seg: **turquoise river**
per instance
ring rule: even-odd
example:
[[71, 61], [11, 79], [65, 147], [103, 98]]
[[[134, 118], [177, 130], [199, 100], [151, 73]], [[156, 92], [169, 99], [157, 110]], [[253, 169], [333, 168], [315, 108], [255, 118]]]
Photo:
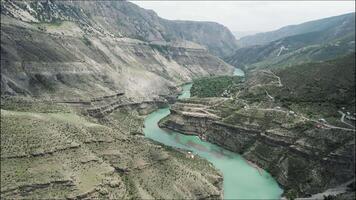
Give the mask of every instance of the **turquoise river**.
[[[144, 132], [146, 137], [159, 142], [165, 145], [188, 150], [204, 158], [214, 165], [223, 175], [223, 183], [224, 199], [279, 199], [283, 191], [279, 186], [272, 176], [263, 170], [259, 170], [249, 163], [241, 156], [218, 146], [202, 140], [196, 136], [189, 136], [176, 132], [162, 129], [158, 127], [158, 121], [171, 113], [170, 112], [168, 107], [158, 110], [148, 115], [145, 120], [145, 125]], [[183, 86], [183, 93], [177, 98], [182, 99], [190, 97], [190, 89], [193, 84], [187, 84]], [[243, 71], [236, 69], [233, 75], [244, 76]]]

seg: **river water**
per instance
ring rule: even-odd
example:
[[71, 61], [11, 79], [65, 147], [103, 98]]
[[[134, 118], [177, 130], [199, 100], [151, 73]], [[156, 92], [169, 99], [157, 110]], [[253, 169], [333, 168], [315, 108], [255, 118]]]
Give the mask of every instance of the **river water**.
[[244, 71], [240, 70], [242, 69], [236, 68], [235, 69], [233, 73], [234, 76], [245, 76], [245, 75]]
[[[270, 174], [262, 170], [257, 169], [247, 162], [238, 154], [224, 149], [216, 145], [200, 140], [200, 138], [196, 136], [190, 136], [167, 130], [161, 129], [158, 126], [159, 120], [170, 114], [169, 108], [162, 108], [152, 113], [147, 116], [144, 123], [145, 125], [144, 132], [146, 137], [166, 145], [188, 150], [206, 159], [222, 172], [224, 180], [223, 183], [224, 199], [279, 199], [283, 191], [282, 190]], [[180, 99], [189, 98], [192, 84], [187, 84], [183, 86], [183, 91], [179, 98]], [[244, 76], [244, 72], [240, 70], [234, 73], [234, 75]]]

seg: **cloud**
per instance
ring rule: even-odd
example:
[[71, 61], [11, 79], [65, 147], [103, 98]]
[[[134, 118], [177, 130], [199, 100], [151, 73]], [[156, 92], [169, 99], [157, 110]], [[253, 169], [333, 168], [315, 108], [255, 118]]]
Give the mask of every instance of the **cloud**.
[[144, 8], [154, 10], [160, 16], [167, 19], [178, 20], [213, 21], [218, 22], [226, 26], [233, 31], [265, 31], [274, 30], [286, 25], [297, 24], [308, 21], [352, 12], [355, 10], [355, 5], [354, 1], [131, 1], [134, 3]]

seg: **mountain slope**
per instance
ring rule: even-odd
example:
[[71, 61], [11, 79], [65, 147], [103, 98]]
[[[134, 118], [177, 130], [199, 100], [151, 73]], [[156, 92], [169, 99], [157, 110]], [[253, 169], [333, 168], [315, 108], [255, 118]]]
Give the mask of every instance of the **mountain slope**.
[[226, 86], [226, 80], [215, 78], [193, 81], [193, 87], [198, 89], [208, 84], [219, 85], [225, 84], [223, 90], [225, 94], [217, 93], [216, 97], [205, 98], [208, 91], [195, 90], [196, 97], [188, 100], [181, 100], [171, 106], [171, 114], [160, 121], [160, 126], [189, 134], [195, 134], [201, 138], [230, 150], [242, 154], [245, 158], [271, 173], [283, 188], [285, 197], [292, 199], [299, 197], [309, 197], [313, 194], [344, 185], [350, 187], [346, 190], [337, 190], [346, 195], [354, 196], [355, 175], [354, 171], [355, 163], [355, 122], [354, 118], [355, 108], [355, 53], [335, 59], [323, 62], [295, 65], [287, 68], [268, 70], [254, 70], [249, 72], [244, 83], [237, 84], [233, 82]]
[[[342, 21], [341, 25], [330, 27], [326, 30], [320, 31], [311, 31], [306, 33], [285, 37], [269, 43], [268, 44], [245, 47], [236, 50], [234, 54], [224, 59], [228, 62], [237, 67], [248, 69], [259, 68], [268, 68], [285, 67], [308, 62], [329, 60], [355, 51], [355, 19], [348, 16], [354, 16], [354, 14], [350, 14], [336, 19], [346, 19]], [[327, 18], [323, 20], [320, 20], [326, 24], [333, 24], [336, 18]]]
[[[206, 161], [197, 157], [193, 160], [187, 159], [185, 153], [152, 142], [142, 136], [143, 117], [138, 115], [136, 107], [118, 109], [103, 119], [96, 119], [80, 113], [85, 111], [82, 106], [71, 107], [70, 104], [59, 104], [48, 101], [33, 100], [29, 98], [17, 97], [6, 98], [2, 96], [1, 103], [1, 199], [167, 199], [178, 198], [182, 199], [213, 198], [221, 198], [221, 192], [222, 176]], [[114, 97], [95, 102], [100, 103], [109, 100], [114, 100]]]
[[[1, 0], [1, 177], [1, 199], [199, 199], [222, 199], [222, 178], [220, 173], [206, 161], [197, 156], [193, 159], [187, 159], [187, 152], [179, 151], [153, 142], [145, 138], [142, 131], [144, 116], [159, 107], [168, 106], [165, 97], [175, 99], [179, 91], [179, 85], [198, 77], [220, 74], [232, 74], [234, 68], [212, 54], [201, 44], [183, 39], [193, 33], [185, 33], [181, 36], [170, 36], [161, 23], [162, 19], [152, 12], [141, 8], [129, 2], [118, 1], [17, 1]], [[193, 23], [193, 25], [205, 27], [206, 23]], [[223, 32], [228, 30], [220, 29], [221, 25], [211, 25]], [[195, 36], [192, 40], [200, 38]], [[209, 37], [209, 32], [204, 37]]]
[[174, 21], [166, 20], [162, 20], [162, 21], [166, 28], [168, 38], [172, 37], [176, 37], [181, 38], [185, 40], [192, 41], [205, 46], [208, 48], [209, 52], [222, 58], [229, 55], [237, 48], [235, 39], [231, 32], [224, 26], [214, 22], [203, 22], [181, 21], [176, 20]]
[[[169, 34], [164, 24], [169, 22], [160, 18], [154, 13], [141, 8], [129, 2], [117, 1], [53, 1], [28, 2], [14, 1], [2, 1], [1, 8], [1, 32], [1, 48], [2, 66], [1, 70], [2, 94], [23, 94], [41, 96], [52, 98], [57, 96], [70, 97], [80, 97], [110, 94], [120, 91], [125, 92], [128, 97], [146, 97], [151, 98], [160, 94], [166, 94], [170, 92], [169, 88], [190, 80], [195, 77], [206, 76], [214, 74], [230, 74], [234, 68], [211, 54], [202, 46], [186, 39], [205, 41], [197, 36], [191, 38], [187, 32], [177, 35]], [[203, 37], [214, 37], [220, 34], [220, 25], [193, 22], [192, 27], [217, 26], [217, 33], [210, 36], [207, 34]], [[222, 33], [229, 30], [221, 29]]]
[[355, 100], [355, 53], [353, 53], [348, 55], [340, 57], [336, 59], [323, 62], [313, 63], [307, 63], [280, 70], [276, 70], [276, 74], [281, 78], [281, 80], [293, 93], [286, 91], [278, 95], [278, 98], [291, 101], [293, 100], [307, 102], [325, 102], [340, 105], [353, 105]]
[[226, 56], [232, 52], [236, 47], [236, 42], [234, 37], [228, 29], [222, 25], [214, 22], [199, 22], [191, 21], [169, 20], [161, 18], [152, 10], [145, 10], [134, 4], [129, 2], [99, 2], [101, 3], [93, 2], [82, 1], [74, 3], [80, 8], [84, 9], [85, 12], [95, 15], [94, 21], [95, 21], [106, 29], [111, 29], [115, 32], [119, 31], [122, 36], [127, 37], [134, 37], [146, 41], [161, 41], [186, 40], [194, 42], [204, 46], [215, 55], [222, 57]]
[[241, 47], [266, 44], [273, 41], [286, 37], [301, 34], [313, 32], [327, 31], [331, 29], [335, 29], [336, 30], [341, 29], [345, 26], [350, 26], [346, 24], [349, 23], [355, 18], [355, 13], [351, 13], [327, 18], [311, 21], [305, 23], [283, 27], [275, 31], [266, 32], [244, 37], [238, 40], [238, 45]]

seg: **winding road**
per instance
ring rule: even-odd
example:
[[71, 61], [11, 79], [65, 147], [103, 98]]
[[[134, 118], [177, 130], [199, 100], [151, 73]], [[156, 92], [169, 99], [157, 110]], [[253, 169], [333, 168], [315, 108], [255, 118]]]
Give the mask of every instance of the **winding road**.
[[344, 119], [346, 115], [346, 114], [341, 111], [338, 111], [338, 113], [340, 113], [342, 115], [340, 119], [341, 122], [353, 128], [354, 128], [356, 127], [344, 121]]

